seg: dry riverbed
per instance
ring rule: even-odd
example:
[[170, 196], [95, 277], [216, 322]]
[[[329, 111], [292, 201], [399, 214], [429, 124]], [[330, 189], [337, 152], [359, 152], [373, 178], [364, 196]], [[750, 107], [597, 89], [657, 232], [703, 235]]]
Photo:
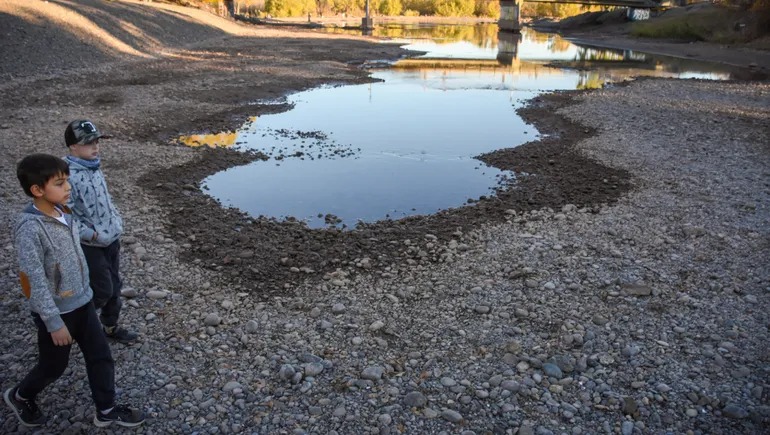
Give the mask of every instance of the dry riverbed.
[[[184, 21], [157, 4], [86, 0], [80, 14], [105, 20], [119, 15], [150, 35], [154, 46], [132, 45], [152, 58], [136, 59], [136, 54], [92, 52], [93, 66], [73, 69], [65, 63], [94, 49], [86, 39], [39, 43], [63, 28], [36, 28], [16, 18], [30, 3], [14, 0], [3, 5], [3, 27], [27, 45], [4, 69], [0, 110], [3, 190], [0, 209], [2, 250], [0, 308], [4, 370], [0, 376], [4, 389], [16, 382], [35, 357], [33, 327], [18, 289], [10, 228], [14, 215], [26, 201], [15, 180], [14, 163], [28, 152], [65, 153], [61, 135], [67, 121], [84, 115], [117, 136], [103, 147], [105, 171], [127, 227], [123, 248], [126, 305], [123, 320], [143, 333], [139, 345], [113, 347], [121, 396], [151, 411], [153, 418], [138, 432], [203, 433], [687, 433], [762, 433], [770, 422], [768, 341], [770, 284], [770, 83], [644, 80], [591, 92], [562, 93], [538, 97], [521, 113], [545, 134], [543, 141], [479, 157], [487, 163], [529, 174], [509, 189], [458, 210], [371, 225], [349, 232], [307, 229], [298, 224], [256, 219], [222, 208], [197, 188], [204, 175], [261, 157], [224, 150], [195, 150], [172, 143], [180, 133], [233, 129], [249, 116], [286, 108], [261, 102], [324, 83], [359, 83], [368, 79], [361, 63], [403, 56], [401, 49], [364, 40], [285, 29], [250, 28], [197, 14]], [[40, 397], [49, 433], [90, 433], [92, 411], [82, 359], [76, 355], [71, 370]], [[8, 410], [0, 413], [1, 432], [25, 431]], [[33, 4], [35, 14], [51, 13], [42, 2]], [[72, 16], [67, 26], [87, 25]]]

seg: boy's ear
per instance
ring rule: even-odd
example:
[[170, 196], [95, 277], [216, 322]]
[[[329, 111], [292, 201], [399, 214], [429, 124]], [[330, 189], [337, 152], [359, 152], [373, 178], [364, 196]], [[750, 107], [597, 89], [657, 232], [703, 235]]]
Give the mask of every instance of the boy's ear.
[[30, 187], [30, 191], [34, 197], [38, 198], [43, 196], [44, 195], [44, 191], [42, 187], [38, 185], [33, 185]]

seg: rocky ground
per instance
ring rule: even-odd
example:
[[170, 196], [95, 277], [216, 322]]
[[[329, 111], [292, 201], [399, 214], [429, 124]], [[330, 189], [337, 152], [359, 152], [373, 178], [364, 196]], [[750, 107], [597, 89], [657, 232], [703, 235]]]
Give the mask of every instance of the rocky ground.
[[[766, 433], [770, 423], [768, 342], [770, 283], [770, 83], [642, 80], [597, 91], [540, 96], [522, 113], [545, 134], [545, 140], [479, 157], [487, 163], [532, 174], [510, 189], [459, 210], [372, 225], [349, 232], [304, 229], [301, 225], [249, 218], [234, 210], [222, 210], [196, 186], [207, 173], [261, 157], [230, 152], [193, 150], [168, 142], [181, 133], [234, 127], [249, 115], [277, 108], [252, 103], [324, 83], [350, 83], [368, 80], [360, 63], [402, 56], [400, 49], [363, 40], [282, 29], [248, 28], [183, 9], [121, 1], [83, 0], [79, 10], [68, 9], [69, 3], [10, 1], [0, 4], [3, 54], [15, 47], [13, 61], [2, 63], [0, 123], [2, 191], [0, 218], [7, 229], [26, 200], [16, 183], [13, 165], [32, 151], [64, 154], [61, 133], [67, 121], [85, 115], [118, 137], [103, 149], [107, 178], [128, 226], [124, 237], [125, 323], [141, 330], [140, 344], [113, 347], [121, 399], [145, 407], [152, 417], [139, 433], [623, 433]], [[36, 357], [34, 329], [18, 289], [11, 233], [0, 231], [0, 309], [3, 389], [14, 385]], [[76, 354], [68, 372], [39, 398], [50, 420], [40, 433], [93, 433], [92, 410], [82, 359]], [[107, 47], [81, 35], [98, 35], [122, 16], [135, 39], [123, 35]], [[7, 409], [0, 414], [1, 432], [27, 432]], [[30, 17], [44, 17], [45, 27], [28, 24]]]

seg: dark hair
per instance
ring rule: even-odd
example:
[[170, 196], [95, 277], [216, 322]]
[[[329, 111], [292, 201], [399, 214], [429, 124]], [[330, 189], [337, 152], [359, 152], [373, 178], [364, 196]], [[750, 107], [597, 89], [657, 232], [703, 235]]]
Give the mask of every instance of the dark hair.
[[24, 191], [29, 197], [34, 197], [31, 192], [31, 187], [35, 185], [42, 187], [52, 178], [60, 174], [70, 175], [69, 166], [62, 158], [47, 154], [32, 154], [23, 158], [17, 165], [17, 176]]

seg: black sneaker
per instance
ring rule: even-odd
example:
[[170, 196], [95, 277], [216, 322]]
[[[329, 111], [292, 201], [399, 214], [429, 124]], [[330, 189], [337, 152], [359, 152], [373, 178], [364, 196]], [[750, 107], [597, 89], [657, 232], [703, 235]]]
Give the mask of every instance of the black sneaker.
[[123, 344], [128, 344], [133, 343], [137, 339], [138, 335], [137, 333], [128, 330], [120, 326], [104, 326], [105, 335], [109, 338], [119, 342]]
[[105, 414], [98, 410], [96, 411], [93, 422], [96, 426], [101, 428], [110, 426], [114, 423], [120, 426], [129, 427], [135, 427], [141, 425], [145, 420], [145, 414], [139, 410], [130, 408], [124, 405], [115, 405], [109, 413]]
[[47, 419], [41, 412], [33, 399], [23, 400], [18, 400], [16, 397], [17, 388], [11, 388], [5, 391], [4, 396], [5, 401], [15, 414], [22, 425], [29, 427], [35, 427], [43, 425]]

